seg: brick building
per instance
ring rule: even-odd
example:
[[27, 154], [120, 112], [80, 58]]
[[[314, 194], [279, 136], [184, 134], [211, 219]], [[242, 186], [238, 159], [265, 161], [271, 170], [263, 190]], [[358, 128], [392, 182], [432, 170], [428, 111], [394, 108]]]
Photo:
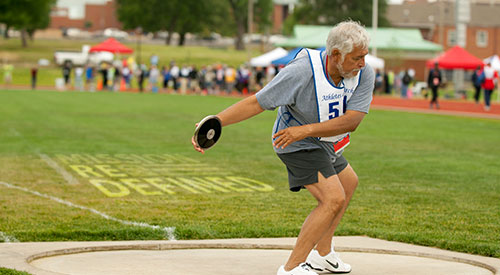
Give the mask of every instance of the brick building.
[[299, 2], [298, 0], [273, 0], [272, 24], [272, 33], [277, 34], [283, 33], [282, 32], [283, 28], [283, 24], [287, 17], [292, 13], [294, 8]]
[[51, 23], [49, 28], [55, 28], [59, 29], [68, 28], [73, 28], [84, 29], [90, 31], [103, 30], [107, 28], [114, 28], [121, 29], [122, 25], [118, 20], [116, 13], [116, 4], [114, 0], [108, 0], [104, 5], [94, 4], [85, 4], [84, 18], [80, 19], [74, 19], [70, 18], [68, 8], [60, 7], [56, 7], [52, 10], [51, 17]]
[[[393, 27], [406, 28], [419, 28], [425, 39], [442, 45], [444, 50], [447, 50], [455, 45], [455, 0], [439, 0], [430, 2], [426, 0], [418, 0], [408, 1], [408, 0], [399, 5], [389, 5], [387, 11], [386, 15]], [[483, 59], [495, 54], [500, 54], [500, 21], [498, 17], [500, 14], [500, 0], [470, 0], [470, 21], [467, 25], [466, 34], [466, 44], [465, 49], [476, 57]]]

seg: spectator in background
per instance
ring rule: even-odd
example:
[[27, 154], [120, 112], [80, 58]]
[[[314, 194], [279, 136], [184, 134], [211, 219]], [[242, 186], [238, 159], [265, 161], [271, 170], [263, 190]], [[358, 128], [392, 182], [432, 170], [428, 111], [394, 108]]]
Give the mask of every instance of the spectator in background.
[[230, 66], [226, 68], [225, 73], [225, 78], [226, 88], [225, 86], [226, 92], [227, 94], [231, 94], [235, 86], [236, 78], [236, 70], [231, 66]]
[[277, 73], [277, 69], [272, 65], [269, 65], [266, 70], [266, 84], [270, 82], [274, 77]]
[[257, 90], [260, 90], [263, 86], [264, 83], [263, 82], [265, 76], [264, 73], [263, 69], [261, 67], [257, 67], [256, 70], [256, 74], [255, 79], [257, 86]]
[[429, 89], [430, 87], [432, 94], [430, 105], [431, 110], [433, 108], [433, 104], [435, 105], [436, 109], [439, 109], [438, 96], [438, 90], [440, 86], [442, 83], [442, 75], [440, 69], [439, 71], [439, 66], [438, 62], [434, 62], [434, 68], [430, 70], [427, 81]]
[[185, 65], [183, 65], [180, 71], [179, 79], [180, 85], [180, 90], [181, 94], [186, 94], [188, 86], [189, 76], [189, 72], [190, 72], [189, 68]]
[[138, 81], [138, 87], [140, 92], [142, 93], [144, 89], [144, 80], [147, 76], [147, 68], [145, 64], [141, 64], [137, 73]]
[[62, 72], [64, 80], [65, 88], [65, 89], [69, 88], [70, 84], [70, 78], [71, 68], [71, 64], [69, 62], [65, 62], [62, 68]]
[[204, 85], [206, 90], [206, 94], [214, 94], [214, 88], [213, 88], [215, 84], [214, 84], [216, 76], [215, 73], [214, 69], [210, 66], [207, 66], [204, 73]]
[[162, 66], [161, 74], [163, 78], [163, 83], [162, 88], [163, 86], [163, 91], [165, 91], [165, 93], [168, 89], [168, 84], [171, 78], [170, 73], [167, 67], [166, 66]]
[[8, 62], [9, 61], [4, 59], [3, 69], [4, 73], [4, 83], [7, 88], [11, 83], [12, 81], [12, 74], [14, 67], [13, 65], [8, 63]]
[[384, 79], [383, 75], [382, 74], [379, 69], [376, 69], [375, 82], [375, 87], [374, 92], [379, 93], [380, 93], [383, 85]]
[[128, 90], [131, 86], [131, 70], [128, 65], [122, 68], [122, 76], [125, 82], [126, 87]]
[[216, 89], [216, 93], [219, 94], [221, 90], [223, 90], [225, 87], [225, 77], [224, 68], [220, 64], [216, 66], [215, 72], [216, 80], [215, 78]]
[[199, 75], [198, 68], [197, 70], [196, 65], [192, 65], [190, 68], [189, 75], [189, 82], [188, 86], [190, 90], [194, 91], [195, 93], [199, 93], [200, 91], [198, 75]]
[[31, 68], [31, 86], [34, 91], [36, 88], [37, 78], [37, 74], [38, 70], [37, 66], [35, 66]]
[[248, 92], [249, 85], [250, 71], [243, 65], [242, 65], [237, 72], [237, 88], [240, 93], [247, 94]]
[[477, 105], [478, 103], [479, 105], [480, 93], [481, 93], [482, 79], [481, 77], [482, 73], [481, 67], [479, 64], [476, 69], [474, 71], [472, 75], [472, 83], [474, 87], [475, 91], [474, 95], [474, 99]]
[[174, 61], [172, 61], [170, 66], [170, 70], [171, 78], [173, 82], [173, 88], [176, 93], [177, 91], [179, 86], [178, 83], [178, 79], [180, 74], [180, 70], [178, 66], [176, 65]]
[[404, 98], [408, 98], [408, 88], [412, 80], [412, 79], [408, 71], [409, 70], [405, 70], [401, 80], [401, 97]]
[[150, 89], [153, 93], [157, 93], [158, 91], [158, 81], [160, 74], [160, 73], [156, 65], [152, 65], [150, 70], [149, 73], [149, 79]]
[[79, 89], [77, 90], [82, 91], [84, 90], [83, 79], [83, 75], [84, 71], [82, 67], [76, 67], [74, 71], [75, 75], [75, 89]]
[[88, 65], [87, 64], [86, 73], [86, 85], [87, 85], [86, 89], [92, 92], [96, 91], [95, 90], [94, 83], [94, 69], [92, 66]]
[[102, 76], [102, 86], [101, 90], [105, 90], [108, 89], [108, 64], [106, 63], [102, 63], [100, 72]]
[[157, 66], [159, 61], [159, 57], [155, 54], [154, 55], [154, 52], [150, 58], [150, 65], [153, 65]]
[[114, 76], [115, 78], [115, 70], [116, 70], [114, 66], [110, 65], [107, 71], [108, 86], [108, 90], [112, 91], [116, 90], [114, 88], [115, 81]]
[[385, 72], [384, 77], [385, 93], [389, 95], [390, 94], [392, 93], [392, 90], [394, 82], [394, 74], [392, 70], [390, 70]]
[[121, 76], [121, 70], [119, 66], [119, 64], [115, 65], [114, 64], [114, 68], [113, 85], [113, 89], [114, 91], [118, 91], [120, 90]]
[[489, 63], [485, 65], [483, 72], [481, 76], [481, 80], [483, 78], [482, 87], [484, 90], [484, 101], [485, 103], [484, 110], [489, 111], [490, 109], [490, 103], [491, 95], [497, 84], [498, 80], [498, 73], [492, 68], [490, 63]]

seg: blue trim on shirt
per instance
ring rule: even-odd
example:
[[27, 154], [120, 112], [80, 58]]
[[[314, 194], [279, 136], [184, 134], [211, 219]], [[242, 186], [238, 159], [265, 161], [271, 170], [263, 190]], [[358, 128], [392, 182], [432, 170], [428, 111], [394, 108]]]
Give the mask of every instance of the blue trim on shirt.
[[[283, 120], [284, 124], [288, 127], [290, 127], [290, 121], [294, 120], [295, 121], [301, 126], [304, 125], [294, 117], [293, 116], [290, 111], [285, 111], [287, 112], [284, 112], [280, 115], [279, 116], [277, 121], [276, 128], [274, 131], [273, 135], [277, 133], [279, 128], [280, 122], [281, 121]], [[289, 115], [289, 118], [285, 120], [283, 117], [285, 115]]]
[[320, 122], [320, 110], [318, 98], [317, 93], [316, 81], [315, 80], [316, 78], [314, 70], [314, 66], [313, 66], [309, 50], [307, 48], [306, 51], [308, 54], [309, 59], [311, 67], [311, 68], [313, 75], [313, 81], [315, 92], [316, 101], [317, 105], [317, 108], [318, 122]]
[[[320, 53], [320, 57], [323, 71], [323, 73], [329, 84], [335, 88], [342, 89], [340, 88], [345, 88], [345, 86], [343, 82], [343, 78], [342, 77], [340, 84], [343, 86], [337, 86], [333, 83], [330, 81], [330, 77], [326, 74], [325, 63], [324, 65], [323, 58], [322, 59], [321, 54], [326, 50], [322, 50]], [[325, 54], [325, 59], [328, 58], [327, 54], [326, 56]]]

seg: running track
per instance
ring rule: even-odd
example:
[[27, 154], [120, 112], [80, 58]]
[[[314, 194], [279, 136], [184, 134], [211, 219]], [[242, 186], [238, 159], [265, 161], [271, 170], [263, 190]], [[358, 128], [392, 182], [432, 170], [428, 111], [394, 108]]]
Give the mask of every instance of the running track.
[[426, 113], [441, 114], [448, 115], [463, 116], [478, 117], [496, 119], [500, 119], [500, 106], [497, 102], [492, 103], [490, 111], [485, 111], [483, 107], [484, 105], [482, 101], [480, 104], [463, 100], [439, 100], [440, 106], [439, 110], [429, 108], [429, 100], [421, 99], [404, 99], [388, 96], [375, 95], [372, 102], [371, 107], [372, 109], [391, 110]]

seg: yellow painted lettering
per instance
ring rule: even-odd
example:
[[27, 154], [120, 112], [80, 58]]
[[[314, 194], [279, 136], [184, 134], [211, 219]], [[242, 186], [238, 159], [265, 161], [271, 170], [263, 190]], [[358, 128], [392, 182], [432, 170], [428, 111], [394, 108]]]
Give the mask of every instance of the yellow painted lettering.
[[248, 186], [249, 187], [257, 191], [266, 192], [273, 191], [274, 189], [273, 187], [269, 185], [259, 181], [251, 179], [240, 177], [234, 177], [230, 176], [232, 177], [227, 177], [228, 180], [234, 181], [242, 185]]
[[190, 185], [194, 187], [199, 188], [206, 190], [207, 194], [212, 192], [209, 190], [214, 190], [226, 193], [230, 191], [209, 181], [194, 177], [195, 178], [177, 178], [181, 181]]
[[127, 178], [125, 179], [120, 179], [120, 181], [124, 183], [138, 192], [144, 195], [159, 195], [163, 194], [159, 191], [148, 191], [147, 189], [151, 188], [151, 185], [144, 183], [143, 184], [140, 180], [132, 178]]
[[56, 157], [58, 160], [65, 164], [85, 164], [90, 163], [88, 159], [85, 157], [79, 154], [63, 155], [59, 155], [60, 154], [56, 155]]
[[[188, 186], [174, 178], [166, 178], [164, 179], [186, 190], [196, 194], [197, 194], [201, 193], [197, 190]], [[205, 192], [207, 191], [205, 190], [201, 190]]]
[[83, 165], [69, 165], [69, 167], [75, 171], [81, 176], [85, 178], [88, 178], [92, 176], [97, 177], [103, 177], [102, 175], [94, 171], [92, 167], [91, 166]]
[[170, 184], [162, 182], [164, 181], [160, 178], [145, 178], [147, 179], [143, 179], [147, 182], [168, 194], [175, 194], [175, 192], [171, 190], [174, 187]]
[[114, 178], [123, 177], [127, 177], [127, 175], [123, 173], [120, 173], [120, 171], [118, 169], [114, 168], [109, 165], [95, 165], [96, 168], [100, 170], [107, 175]]
[[98, 179], [90, 179], [89, 182], [108, 197], [121, 197], [129, 195], [130, 193], [129, 189], [117, 182], [112, 181], [108, 180]]
[[[252, 192], [254, 191], [250, 188], [241, 188], [241, 184], [233, 182], [233, 181], [224, 178], [216, 177], [207, 177], [204, 179], [206, 179], [217, 184], [222, 186], [233, 191], [240, 192]], [[240, 185], [240, 187], [237, 186]]]

